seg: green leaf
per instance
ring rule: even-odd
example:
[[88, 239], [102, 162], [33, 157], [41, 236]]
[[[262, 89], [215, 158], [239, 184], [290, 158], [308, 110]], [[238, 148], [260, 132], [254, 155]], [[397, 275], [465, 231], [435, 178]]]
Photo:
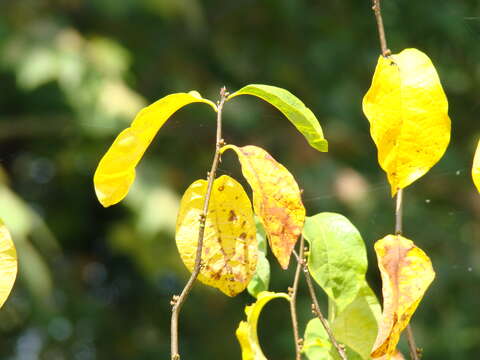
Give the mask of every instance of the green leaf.
[[310, 247], [308, 259], [308, 268], [314, 279], [323, 289], [334, 303], [336, 308], [339, 313], [354, 300], [365, 281], [365, 275], [367, 268], [367, 257], [364, 243], [360, 234], [353, 224], [346, 218], [339, 214], [324, 212], [311, 217], [307, 217], [303, 231], [304, 237], [309, 243]]
[[178, 93], [169, 95], [157, 101], [139, 112], [132, 123], [130, 127], [122, 131], [117, 137], [107, 152], [101, 160], [95, 172], [94, 179], [95, 192], [100, 203], [105, 207], [113, 205], [121, 201], [127, 194], [135, 178], [135, 168], [155, 136], [164, 123], [177, 111], [183, 107], [191, 103], [200, 102], [208, 104], [217, 112], [216, 105], [209, 100], [202, 98], [199, 93], [195, 91], [187, 93]]
[[247, 290], [253, 297], [257, 297], [259, 293], [264, 291], [268, 291], [270, 279], [270, 266], [269, 262], [266, 257], [267, 253], [267, 245], [265, 231], [257, 217], [256, 219], [257, 235], [258, 251], [259, 249], [258, 255], [257, 266], [255, 274], [252, 279], [248, 285]]
[[[318, 318], [314, 318], [308, 322], [304, 336], [304, 345], [303, 350], [308, 360], [341, 360], [337, 350], [332, 344], [323, 326]], [[349, 360], [363, 360], [358, 353], [354, 351], [345, 344], [341, 344], [345, 347], [346, 355]]]
[[292, 123], [305, 137], [311, 146], [316, 149], [323, 152], [328, 151], [328, 143], [324, 136], [319, 122], [311, 110], [305, 106], [302, 101], [288, 91], [278, 87], [256, 84], [250, 84], [237, 91], [229, 96], [228, 100], [240, 95], [250, 95], [258, 97], [269, 103], [275, 107], [287, 117]]
[[[349, 304], [335, 319], [332, 326], [332, 330], [337, 341], [346, 345], [355, 352], [363, 359], [370, 359], [370, 353], [376, 338], [378, 330], [378, 321], [381, 315], [381, 308], [377, 298], [366, 282], [365, 282], [354, 301]], [[351, 359], [351, 355], [347, 358]]]

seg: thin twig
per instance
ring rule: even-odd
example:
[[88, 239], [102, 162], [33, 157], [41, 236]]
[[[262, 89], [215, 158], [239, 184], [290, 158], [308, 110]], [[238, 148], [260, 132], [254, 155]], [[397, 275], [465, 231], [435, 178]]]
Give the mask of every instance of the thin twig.
[[[289, 288], [290, 302], [290, 310], [291, 314], [295, 345], [296, 356], [296, 360], [301, 360], [301, 353], [303, 342], [299, 335], [298, 323], [296, 307], [296, 300], [299, 280], [302, 267], [302, 262], [297, 260], [297, 265], [295, 273], [293, 285]], [[298, 259], [303, 259], [304, 247], [304, 240], [302, 235], [300, 242], [300, 254]]]
[[384, 27], [383, 20], [381, 13], [381, 11], [380, 0], [372, 0], [373, 5], [372, 8], [375, 14], [377, 25], [380, 43], [382, 54], [385, 57], [389, 57], [387, 56], [391, 55], [391, 51], [388, 49]]
[[222, 136], [222, 114], [223, 106], [228, 95], [225, 86], [220, 91], [220, 99], [218, 103], [217, 120], [216, 145], [215, 153], [210, 172], [208, 174], [208, 181], [203, 210], [199, 220], [200, 223], [194, 268], [191, 275], [180, 296], [174, 296], [172, 300], [171, 337], [171, 360], [179, 360], [180, 356], [178, 350], [178, 321], [180, 310], [201, 270], [201, 257], [202, 253], [206, 219], [207, 217], [209, 204], [216, 172], [220, 158], [220, 150], [224, 143]]
[[395, 234], [400, 235], [402, 234], [402, 225], [403, 205], [403, 189], [398, 189], [396, 197], [395, 216]]
[[[316, 296], [314, 287], [305, 259], [302, 257], [300, 257], [300, 261], [303, 267], [303, 271], [307, 284], [309, 292], [312, 302], [312, 311], [319, 319], [328, 335], [331, 342], [336, 349], [342, 360], [347, 360], [347, 355], [346, 355], [344, 346], [338, 343], [335, 338], [331, 329], [327, 321], [324, 317], [322, 313]], [[301, 239], [301, 243], [303, 246], [303, 235]]]
[[[395, 216], [395, 231], [396, 235], [402, 235], [402, 225], [403, 203], [403, 189], [398, 189], [396, 197]], [[417, 348], [412, 329], [410, 323], [407, 326], [406, 331], [409, 348], [410, 354], [412, 360], [419, 360], [419, 352]]]

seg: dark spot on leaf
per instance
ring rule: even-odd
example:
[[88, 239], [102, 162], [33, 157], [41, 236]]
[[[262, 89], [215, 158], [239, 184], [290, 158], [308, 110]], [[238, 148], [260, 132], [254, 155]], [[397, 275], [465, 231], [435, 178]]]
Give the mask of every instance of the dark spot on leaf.
[[245, 240], [247, 236], [248, 235], [244, 232], [240, 234], [239, 238], [243, 240]]
[[224, 190], [224, 186], [222, 185], [218, 187], [218, 191], [223, 191]]
[[237, 221], [238, 218], [237, 217], [234, 211], [232, 210], [230, 210], [229, 215], [228, 221], [232, 222], [233, 221]]
[[243, 219], [241, 226], [242, 228], [246, 225], [246, 221], [244, 220]]

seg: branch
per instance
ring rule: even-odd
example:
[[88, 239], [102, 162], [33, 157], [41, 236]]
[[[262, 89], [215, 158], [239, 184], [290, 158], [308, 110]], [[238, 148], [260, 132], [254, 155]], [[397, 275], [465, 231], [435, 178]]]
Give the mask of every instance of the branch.
[[[297, 314], [296, 309], [296, 299], [297, 293], [300, 274], [302, 266], [302, 262], [297, 260], [297, 265], [295, 273], [293, 285], [289, 288], [290, 302], [290, 310], [291, 314], [295, 345], [296, 356], [296, 360], [301, 360], [301, 353], [303, 342], [299, 335]], [[300, 257], [296, 260], [303, 259], [304, 247], [303, 235], [300, 242]]]
[[[402, 235], [402, 225], [403, 203], [403, 189], [398, 189], [396, 197], [395, 216], [395, 231], [396, 235]], [[419, 360], [419, 354], [420, 352], [416, 345], [412, 329], [409, 322], [407, 326], [406, 331], [409, 348], [410, 354], [412, 360]]]
[[210, 172], [208, 174], [208, 181], [203, 210], [199, 220], [200, 222], [198, 238], [194, 268], [192, 273], [180, 296], [174, 296], [171, 302], [172, 306], [171, 331], [171, 360], [179, 360], [180, 356], [178, 350], [178, 321], [180, 310], [201, 270], [201, 260], [206, 220], [208, 212], [208, 208], [216, 172], [220, 158], [220, 150], [224, 143], [222, 136], [222, 110], [228, 94], [224, 86], [220, 91], [220, 99], [218, 102], [217, 121], [216, 144], [215, 154]]
[[388, 49], [386, 39], [384, 27], [383, 20], [381, 13], [380, 0], [372, 0], [373, 6], [372, 5], [372, 10], [374, 11], [377, 24], [378, 31], [380, 43], [382, 54], [385, 57], [389, 57], [387, 56], [391, 55], [391, 51]]
[[[336, 349], [342, 360], [347, 360], [347, 355], [346, 355], [344, 346], [338, 343], [335, 338], [331, 329], [327, 321], [324, 317], [321, 311], [315, 292], [312, 280], [304, 257], [297, 257], [299, 260], [303, 267], [303, 271], [307, 284], [309, 291], [310, 296], [312, 300], [312, 312], [318, 317], [327, 333], [330, 340]], [[302, 234], [301, 241], [301, 245], [303, 249], [304, 239]]]

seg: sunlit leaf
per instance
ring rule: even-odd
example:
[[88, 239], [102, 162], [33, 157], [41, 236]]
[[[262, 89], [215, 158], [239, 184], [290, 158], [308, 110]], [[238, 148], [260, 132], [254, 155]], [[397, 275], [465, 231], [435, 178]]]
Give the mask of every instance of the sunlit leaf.
[[328, 336], [323, 326], [318, 318], [315, 318], [310, 320], [307, 324], [305, 331], [304, 338], [304, 345], [302, 350], [306, 356], [310, 360], [315, 360], [319, 359], [324, 360], [331, 360], [335, 359], [334, 355], [331, 352], [333, 346], [330, 341]]
[[222, 152], [228, 149], [234, 150], [237, 154], [242, 166], [242, 173], [250, 185], [253, 191], [253, 203], [255, 211], [267, 233], [272, 251], [284, 270], [288, 267], [290, 257], [298, 237], [301, 233], [305, 217], [305, 209], [301, 201], [301, 194], [298, 186], [294, 178], [288, 170], [269, 155], [265, 150], [252, 145], [241, 147], [229, 145], [222, 147]]
[[[381, 310], [377, 298], [366, 282], [364, 282], [354, 301], [349, 304], [334, 320], [331, 324], [331, 328], [334, 336], [339, 343], [344, 345], [346, 349], [348, 359], [370, 359], [370, 353], [377, 334], [378, 327], [377, 322], [380, 316]], [[305, 333], [305, 343], [304, 350], [307, 357], [312, 360], [321, 359], [339, 359], [336, 349], [332, 345], [328, 336], [318, 318], [311, 320], [308, 324]]]
[[247, 289], [250, 294], [254, 297], [257, 297], [259, 293], [264, 291], [268, 291], [270, 279], [270, 265], [268, 259], [266, 258], [267, 252], [266, 235], [261, 223], [256, 223], [257, 228], [258, 256], [256, 271], [253, 277], [249, 283]]
[[375, 243], [375, 249], [382, 278], [383, 310], [379, 333], [371, 354], [374, 359], [385, 355], [389, 356], [395, 353], [395, 349], [402, 331], [408, 324], [410, 319], [435, 275], [431, 262], [427, 255], [411, 241], [399, 235], [389, 235]]
[[[219, 289], [227, 295], [234, 296], [245, 289], [255, 272], [257, 261], [257, 247], [256, 232], [251, 203], [247, 195], [240, 184], [229, 176], [224, 175], [214, 180], [205, 227], [202, 257], [202, 269], [198, 278], [201, 282]], [[182, 198], [176, 228], [176, 243], [182, 259], [188, 269], [192, 271], [194, 266], [200, 225], [199, 219], [202, 213], [207, 189], [207, 180], [196, 180], [186, 191]]]
[[357, 297], [358, 292], [365, 282], [365, 275], [367, 268], [367, 258], [365, 246], [361, 235], [352, 223], [346, 218], [339, 214], [325, 212], [306, 219], [303, 231], [304, 237], [309, 243], [308, 268], [314, 279], [324, 290], [340, 312]]
[[480, 142], [479, 140], [475, 154], [472, 169], [472, 175], [473, 181], [478, 191], [480, 192]]
[[246, 86], [229, 96], [228, 99], [241, 95], [252, 95], [260, 98], [269, 103], [281, 111], [304, 136], [312, 147], [320, 151], [324, 152], [328, 151], [328, 143], [324, 136], [320, 125], [317, 119], [311, 110], [305, 106], [303, 102], [287, 90], [277, 87], [265, 85], [252, 84]]
[[94, 179], [94, 183], [96, 194], [101, 204], [106, 207], [110, 206], [119, 202], [127, 195], [129, 189], [135, 178], [135, 168], [146, 150], [160, 128], [177, 110], [191, 103], [200, 102], [208, 104], [216, 111], [216, 105], [210, 101], [202, 98], [199, 93], [195, 91], [187, 93], [178, 93], [169, 95], [157, 101], [139, 112], [129, 128], [122, 131], [117, 137], [107, 152], [101, 160], [95, 172]]
[[17, 273], [17, 254], [9, 232], [1, 220], [0, 221], [0, 308], [5, 303], [13, 287]]
[[391, 186], [392, 196], [396, 194], [397, 190], [404, 188], [422, 176], [443, 156], [450, 139], [450, 120], [448, 116], [448, 103], [435, 68], [428, 56], [416, 49], [406, 49], [400, 53], [387, 58], [380, 55], [371, 86], [363, 100], [363, 110], [370, 123], [371, 135], [377, 147], [379, 163], [386, 173]]
[[277, 298], [283, 298], [290, 301], [290, 299], [288, 295], [284, 293], [262, 292], [258, 294], [257, 301], [251, 305], [245, 307], [245, 312], [247, 316], [247, 321], [241, 321], [236, 331], [236, 335], [241, 347], [242, 353], [242, 360], [267, 360], [261, 349], [258, 338], [257, 331], [257, 325], [260, 314], [264, 306], [271, 300]]
[[348, 346], [348, 347], [359, 355], [361, 359], [370, 359], [370, 353], [376, 338], [378, 330], [378, 321], [380, 317], [381, 311], [380, 305], [375, 295], [365, 281], [353, 302], [350, 303], [335, 319], [332, 325], [332, 331], [337, 341]]

